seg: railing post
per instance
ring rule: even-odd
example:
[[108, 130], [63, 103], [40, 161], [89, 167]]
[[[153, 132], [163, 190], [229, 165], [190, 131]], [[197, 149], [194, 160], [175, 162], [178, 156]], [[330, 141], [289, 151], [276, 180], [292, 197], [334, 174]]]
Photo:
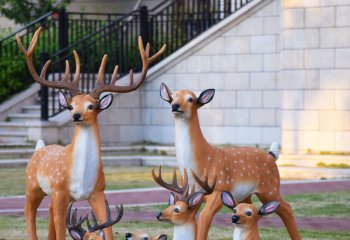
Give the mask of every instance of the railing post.
[[[43, 121], [47, 121], [49, 113], [48, 112], [48, 105], [49, 107], [48, 100], [48, 88], [43, 86], [41, 86], [40, 94], [41, 100], [41, 120]], [[50, 55], [46, 52], [41, 52], [40, 55], [40, 67], [41, 69], [50, 58]], [[44, 77], [46, 77], [45, 75]]]
[[147, 6], [141, 6], [140, 9], [140, 34], [143, 40], [143, 43], [145, 47], [146, 43], [150, 41], [149, 36], [149, 29], [148, 14], [148, 10]]
[[[68, 46], [68, 21], [66, 12], [64, 7], [62, 7], [59, 11], [58, 29], [58, 33], [59, 49], [60, 51]], [[64, 61], [63, 61], [60, 67], [60, 71], [64, 71], [65, 66]], [[65, 56], [65, 52], [62, 52], [59, 57], [62, 58]]]

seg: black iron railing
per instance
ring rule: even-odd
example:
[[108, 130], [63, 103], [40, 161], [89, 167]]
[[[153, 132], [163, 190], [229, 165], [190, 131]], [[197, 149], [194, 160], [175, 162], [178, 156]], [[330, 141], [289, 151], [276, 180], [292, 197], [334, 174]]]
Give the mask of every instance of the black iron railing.
[[[150, 42], [151, 46], [151, 52], [158, 50], [165, 42], [168, 46], [166, 52], [159, 61], [172, 53], [212, 26], [233, 13], [237, 11], [253, 0], [174, 0], [170, 1], [165, 1], [149, 11], [146, 6], [123, 16], [112, 16], [104, 18], [104, 24], [100, 25], [90, 20], [84, 14], [85, 27], [82, 27], [84, 30], [66, 30], [64, 42], [59, 44], [60, 47], [58, 51], [54, 51], [45, 49], [41, 55], [45, 61], [48, 57], [53, 61], [48, 72], [47, 78], [54, 81], [58, 80], [63, 76], [64, 70], [64, 61], [68, 59], [71, 64], [71, 69], [74, 69], [74, 62], [73, 49], [79, 53], [81, 62], [81, 72], [80, 86], [83, 91], [88, 92], [94, 87], [96, 76], [103, 54], [108, 54], [108, 62], [106, 68], [105, 80], [109, 81], [110, 77], [115, 65], [119, 64], [119, 78], [129, 73], [131, 68], [137, 71], [141, 69], [141, 64], [137, 42], [138, 36], [142, 36], [144, 43]], [[42, 96], [42, 119], [47, 119], [64, 110], [57, 105], [58, 97], [57, 90], [49, 89]], [[74, 25], [76, 23], [70, 22], [68, 24]], [[81, 26], [82, 22], [76, 24]]]

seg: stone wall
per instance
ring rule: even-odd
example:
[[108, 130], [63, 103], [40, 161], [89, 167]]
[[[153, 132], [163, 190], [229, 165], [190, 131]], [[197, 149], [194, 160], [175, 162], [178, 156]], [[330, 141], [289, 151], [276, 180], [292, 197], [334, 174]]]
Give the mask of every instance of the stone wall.
[[283, 148], [285, 152], [350, 151], [350, 76], [349, 72], [350, 62], [350, 1], [344, 0], [336, 0], [332, 1], [326, 0], [282, 0], [281, 56], [282, 68], [279, 84], [283, 97], [281, 120]]

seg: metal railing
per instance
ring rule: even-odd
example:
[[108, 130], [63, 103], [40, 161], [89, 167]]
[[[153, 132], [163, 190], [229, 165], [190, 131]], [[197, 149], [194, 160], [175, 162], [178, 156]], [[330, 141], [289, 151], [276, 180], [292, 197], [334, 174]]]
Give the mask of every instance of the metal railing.
[[[83, 91], [90, 92], [94, 86], [98, 70], [103, 54], [108, 54], [108, 60], [106, 68], [105, 81], [109, 81], [110, 77], [115, 65], [119, 64], [119, 78], [129, 73], [131, 68], [138, 72], [141, 68], [141, 62], [137, 45], [137, 40], [138, 36], [142, 36], [144, 43], [150, 42], [151, 46], [151, 52], [159, 49], [165, 42], [168, 46], [165, 53], [159, 61], [174, 52], [200, 34], [231, 14], [237, 11], [254, 0], [168, 0], [149, 10], [144, 6], [137, 10], [123, 16], [116, 16], [104, 17], [105, 25], [100, 25], [89, 20], [85, 14], [83, 19], [87, 21], [85, 27], [81, 27], [87, 32], [79, 31], [77, 27], [73, 32], [65, 29], [67, 36], [64, 40], [59, 40], [59, 51], [46, 50], [41, 52], [42, 60], [52, 59], [52, 63], [49, 69], [47, 77], [51, 80], [56, 81], [62, 77], [64, 72], [64, 61], [68, 59], [71, 64], [71, 69], [74, 69], [74, 61], [73, 50], [76, 50], [80, 56], [81, 66], [81, 73], [80, 86]], [[42, 119], [46, 120], [50, 117], [59, 113], [64, 110], [57, 105], [58, 97], [57, 90], [51, 89], [44, 89], [42, 96]], [[74, 25], [73, 21], [67, 24]]]

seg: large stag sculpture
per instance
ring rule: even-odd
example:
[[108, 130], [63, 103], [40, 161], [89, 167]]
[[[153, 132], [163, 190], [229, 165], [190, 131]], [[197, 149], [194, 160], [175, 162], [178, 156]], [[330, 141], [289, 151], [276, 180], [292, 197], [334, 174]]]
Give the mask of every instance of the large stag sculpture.
[[[165, 50], [165, 45], [153, 56], [149, 58], [150, 44], [144, 49], [141, 37], [139, 37], [138, 43], [142, 61], [142, 71], [137, 81], [133, 82], [133, 72], [130, 70], [130, 86], [115, 86], [118, 72], [118, 66], [115, 67], [110, 84], [104, 84], [104, 77], [107, 55], [104, 55], [99, 71], [95, 88], [88, 94], [84, 94], [79, 88], [80, 64], [78, 54], [74, 51], [76, 66], [74, 81], [69, 81], [70, 73], [68, 60], [66, 63], [66, 69], [63, 80], [57, 81], [48, 81], [45, 77], [50, 61], [46, 62], [40, 76], [33, 66], [33, 55], [42, 28], [38, 28], [34, 35], [27, 51], [23, 45], [19, 36], [16, 36], [19, 48], [24, 53], [29, 70], [35, 81], [44, 86], [59, 89], [69, 90], [72, 95], [71, 99], [60, 92], [59, 97], [60, 104], [71, 112], [74, 124], [74, 134], [71, 142], [68, 146], [51, 145], [45, 146], [42, 141], [38, 142], [36, 149], [26, 169], [26, 178], [27, 182], [26, 193], [25, 215], [27, 224], [28, 239], [37, 240], [36, 225], [36, 217], [37, 209], [46, 194], [51, 196], [49, 228], [48, 239], [54, 239], [61, 240], [65, 239], [66, 231], [65, 227], [66, 219], [66, 210], [69, 202], [86, 199], [96, 214], [100, 223], [106, 222], [105, 187], [105, 180], [101, 158], [101, 145], [97, 114], [111, 105], [113, 98], [112, 93], [99, 99], [101, 93], [105, 92], [126, 93], [136, 90], [144, 80], [150, 64], [156, 60]], [[103, 229], [106, 239], [113, 239], [112, 229], [110, 227]]]

